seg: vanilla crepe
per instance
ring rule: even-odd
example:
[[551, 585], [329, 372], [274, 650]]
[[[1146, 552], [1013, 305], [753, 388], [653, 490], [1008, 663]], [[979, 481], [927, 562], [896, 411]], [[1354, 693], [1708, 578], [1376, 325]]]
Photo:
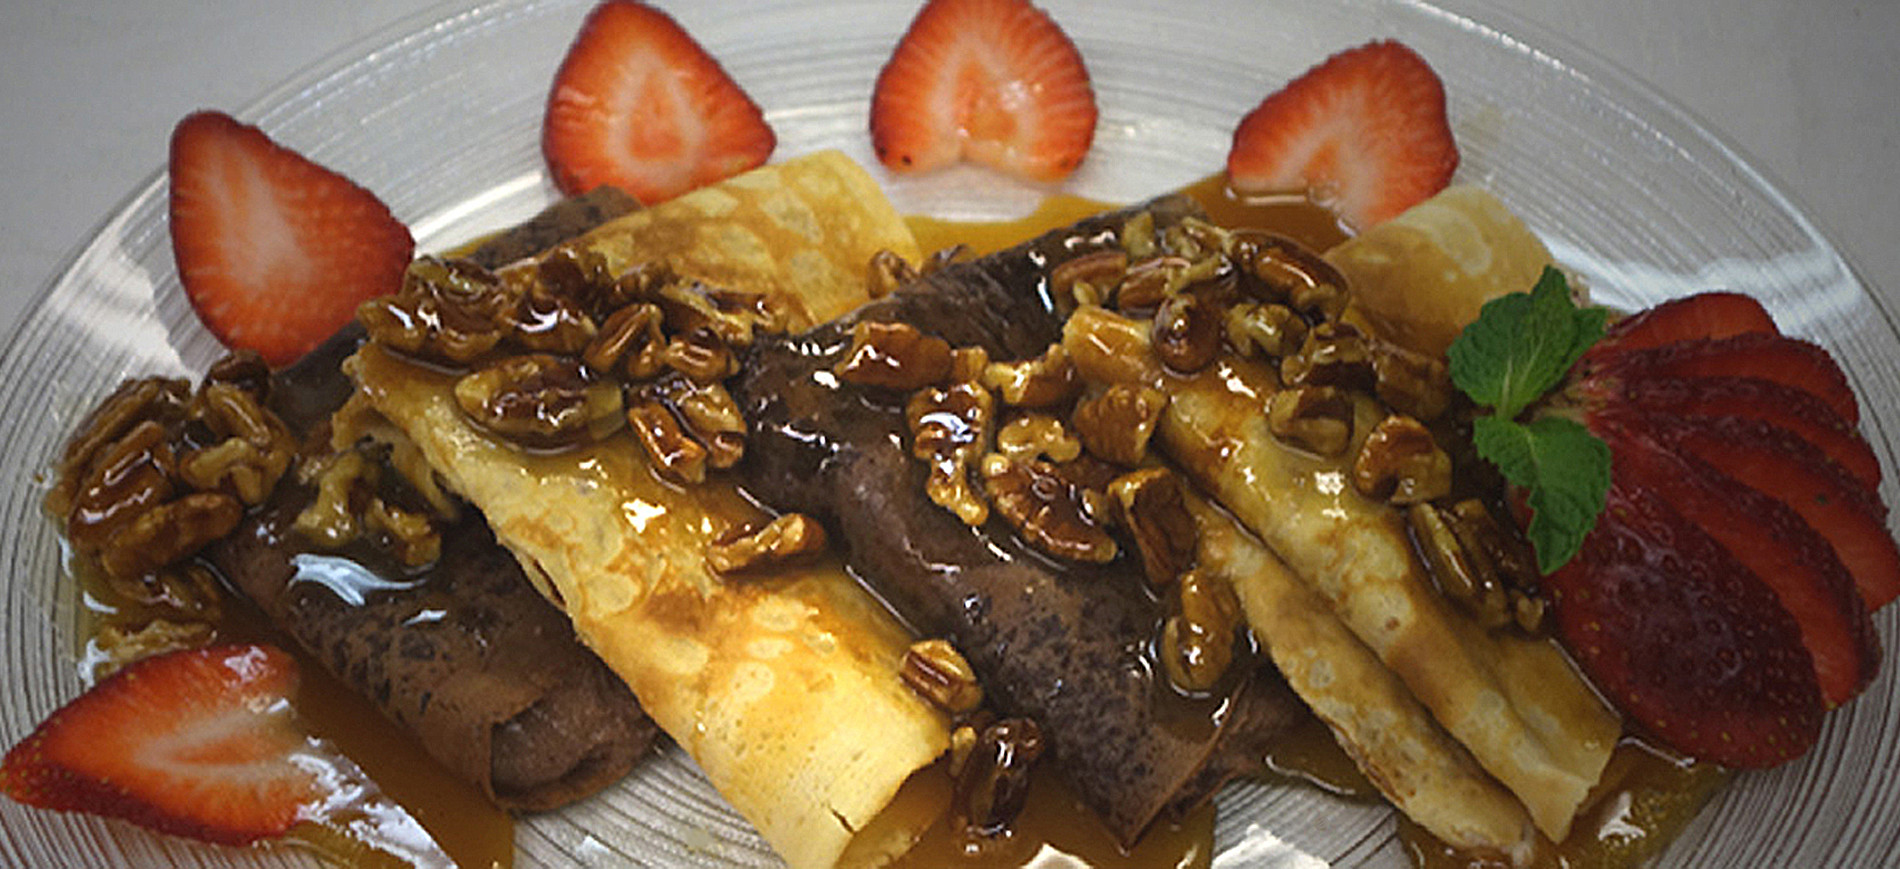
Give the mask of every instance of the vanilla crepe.
[[[1156, 437], [1169, 457], [1282, 558], [1461, 744], [1527, 807], [1538, 828], [1555, 841], [1564, 837], [1576, 812], [1599, 777], [1621, 727], [1553, 644], [1489, 632], [1454, 611], [1430, 584], [1410, 546], [1400, 515], [1359, 495], [1337, 464], [1282, 446], [1267, 428], [1264, 400], [1277, 386], [1277, 376], [1257, 363], [1227, 356], [1195, 376], [1170, 376], [1148, 348], [1148, 326], [1090, 306], [1070, 317], [1063, 344], [1085, 378], [1097, 382], [1133, 382], [1162, 388], [1171, 395]], [[1363, 435], [1377, 421], [1376, 410], [1363, 406], [1354, 428]]]
[[[501, 542], [554, 591], [583, 639], [626, 681], [651, 717], [689, 753], [723, 795], [794, 868], [870, 864], [903, 849], [941, 810], [942, 793], [927, 793], [928, 776], [898, 795], [910, 775], [936, 758], [947, 744], [947, 720], [904, 685], [897, 673], [909, 636], [834, 563], [783, 572], [768, 580], [728, 580], [710, 574], [703, 557], [708, 543], [732, 527], [761, 518], [759, 511], [721, 481], [683, 489], [656, 478], [638, 444], [624, 431], [590, 446], [550, 455], [530, 454], [483, 433], [466, 420], [450, 392], [454, 377], [416, 366], [372, 343], [347, 367], [364, 397], [415, 442], [448, 485], [482, 511]], [[663, 261], [674, 273], [726, 288], [764, 293], [794, 329], [841, 313], [864, 300], [865, 265], [880, 248], [917, 260], [916, 244], [871, 179], [846, 158], [830, 152], [767, 167], [612, 222], [576, 243], [606, 256], [613, 271]]]

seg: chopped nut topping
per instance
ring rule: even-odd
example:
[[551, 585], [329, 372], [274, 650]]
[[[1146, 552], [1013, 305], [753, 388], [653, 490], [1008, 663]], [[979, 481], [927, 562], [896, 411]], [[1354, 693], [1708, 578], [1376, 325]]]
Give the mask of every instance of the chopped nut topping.
[[1072, 461], [1081, 455], [1081, 442], [1071, 435], [1060, 419], [1044, 414], [1028, 414], [1011, 420], [996, 435], [996, 447], [999, 452], [1016, 462], [1044, 459], [1056, 464]]
[[952, 355], [949, 344], [936, 336], [926, 335], [910, 324], [861, 321], [854, 325], [852, 335], [853, 343], [844, 360], [836, 366], [835, 373], [841, 379], [856, 384], [902, 390], [913, 390], [943, 382], [951, 371]]
[[645, 450], [657, 473], [665, 479], [682, 484], [696, 484], [704, 482], [708, 458], [707, 449], [690, 435], [684, 425], [657, 397], [642, 397], [631, 404], [626, 411], [627, 423]]
[[1114, 539], [1088, 516], [1079, 488], [1041, 462], [1015, 462], [997, 452], [984, 456], [980, 466], [986, 492], [995, 508], [1032, 546], [1052, 556], [1079, 562], [1105, 563], [1113, 559], [1118, 551]]
[[1342, 391], [1333, 386], [1307, 386], [1287, 389], [1274, 393], [1268, 400], [1268, 428], [1281, 441], [1321, 456], [1331, 457], [1342, 455], [1351, 442], [1353, 412], [1350, 402]]
[[1158, 586], [1169, 584], [1193, 565], [1198, 537], [1198, 527], [1186, 507], [1178, 477], [1170, 470], [1163, 468], [1143, 468], [1118, 477], [1109, 485], [1108, 494], [1113, 498], [1123, 525], [1133, 538], [1148, 580]]
[[929, 387], [914, 393], [906, 406], [906, 424], [912, 436], [911, 455], [929, 464], [926, 492], [933, 502], [951, 511], [969, 526], [979, 526], [988, 520], [990, 505], [971, 484], [969, 474], [979, 456], [988, 450], [993, 434], [994, 398], [989, 391], [974, 383], [960, 382], [947, 387]]
[[1073, 415], [1072, 423], [1078, 436], [1089, 453], [1103, 460], [1129, 467], [1140, 465], [1146, 457], [1148, 444], [1167, 404], [1167, 394], [1150, 387], [1116, 383], [1094, 397], [1080, 402]]
[[1185, 692], [1210, 691], [1220, 680], [1231, 664], [1239, 617], [1239, 605], [1231, 588], [1224, 582], [1201, 571], [1189, 571], [1181, 577], [1178, 587], [1179, 611], [1164, 623], [1161, 646], [1162, 661], [1172, 683]]
[[1290, 308], [1280, 304], [1244, 302], [1229, 308], [1225, 321], [1227, 340], [1243, 357], [1250, 357], [1256, 349], [1269, 357], [1277, 359], [1296, 353], [1305, 341], [1308, 331], [1308, 323]]
[[957, 649], [946, 640], [933, 638], [913, 643], [907, 650], [899, 673], [907, 685], [936, 706], [954, 715], [974, 710], [982, 701], [983, 692], [971, 667]]
[[982, 371], [982, 384], [996, 390], [1006, 404], [1018, 407], [1044, 408], [1061, 404], [1074, 398], [1081, 390], [1081, 381], [1061, 344], [1056, 342], [1036, 358], [1014, 362], [991, 362]]
[[452, 390], [459, 407], [478, 425], [502, 437], [529, 448], [546, 449], [565, 447], [603, 438], [621, 427], [623, 406], [620, 387], [612, 381], [595, 379], [576, 359], [541, 354], [505, 357], [459, 379]]
[[1353, 480], [1358, 491], [1367, 497], [1397, 504], [1411, 504], [1442, 497], [1450, 491], [1452, 468], [1450, 457], [1437, 443], [1430, 431], [1414, 418], [1393, 414], [1381, 421], [1368, 436], [1353, 463]]
[[762, 527], [754, 528], [742, 526], [708, 546], [707, 565], [721, 575], [759, 572], [804, 561], [824, 551], [827, 545], [827, 536], [821, 524], [805, 514], [789, 513], [777, 517]]

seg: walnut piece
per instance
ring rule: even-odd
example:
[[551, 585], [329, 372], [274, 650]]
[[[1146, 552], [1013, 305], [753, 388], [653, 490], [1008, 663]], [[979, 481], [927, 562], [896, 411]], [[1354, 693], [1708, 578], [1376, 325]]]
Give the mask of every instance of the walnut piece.
[[708, 546], [707, 565], [721, 575], [761, 572], [809, 559], [824, 551], [828, 539], [822, 525], [810, 517], [800, 513], [788, 513], [777, 517], [759, 528], [741, 526]]

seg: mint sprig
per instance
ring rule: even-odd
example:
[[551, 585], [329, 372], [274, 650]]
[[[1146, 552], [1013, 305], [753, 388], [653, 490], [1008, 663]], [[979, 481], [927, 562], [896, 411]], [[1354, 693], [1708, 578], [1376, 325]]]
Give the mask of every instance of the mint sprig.
[[1550, 574], [1574, 557], [1603, 507], [1610, 480], [1609, 446], [1574, 420], [1546, 414], [1522, 423], [1517, 418], [1559, 383], [1574, 362], [1604, 334], [1608, 311], [1598, 308], [1579, 308], [1573, 303], [1563, 273], [1547, 266], [1531, 292], [1507, 294], [1484, 305], [1477, 320], [1469, 325], [1448, 349], [1451, 379], [1475, 402], [1494, 411], [1474, 421], [1473, 439], [1477, 454], [1496, 465], [1508, 481], [1527, 490], [1533, 517], [1526, 533], [1535, 550], [1540, 572]]

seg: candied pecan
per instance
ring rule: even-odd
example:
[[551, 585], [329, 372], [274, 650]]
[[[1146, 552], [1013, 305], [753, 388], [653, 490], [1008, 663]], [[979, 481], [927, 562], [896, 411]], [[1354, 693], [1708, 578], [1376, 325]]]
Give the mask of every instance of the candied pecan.
[[1080, 562], [1107, 563], [1118, 553], [1114, 538], [1088, 516], [1079, 488], [1042, 462], [1016, 462], [996, 452], [983, 457], [980, 468], [986, 491], [996, 511], [1008, 521], [1029, 544], [1049, 555]]
[[982, 384], [996, 390], [1003, 401], [1010, 406], [1042, 408], [1054, 406], [1071, 400], [1082, 390], [1081, 380], [1061, 343], [1053, 343], [1039, 357], [1013, 362], [991, 362], [982, 369]]
[[853, 326], [851, 349], [833, 371], [840, 379], [855, 384], [903, 390], [912, 390], [943, 382], [951, 371], [953, 356], [949, 344], [941, 338], [925, 334], [910, 324], [861, 321]]
[[615, 382], [595, 379], [577, 360], [541, 354], [531, 354], [500, 359], [459, 379], [453, 389], [455, 399], [464, 412], [481, 427], [508, 440], [530, 448], [545, 449], [564, 447], [602, 438], [616, 430], [623, 423], [621, 390]]
[[721, 575], [762, 572], [772, 568], [806, 561], [823, 552], [827, 545], [827, 536], [822, 525], [810, 517], [799, 513], [788, 513], [776, 517], [761, 527], [741, 526], [731, 530], [708, 546], [706, 557], [708, 566]]
[[1349, 398], [1338, 388], [1330, 386], [1301, 386], [1278, 391], [1268, 398], [1267, 419], [1269, 431], [1284, 442], [1322, 456], [1332, 457], [1343, 454], [1350, 444], [1352, 433], [1353, 411]]
[[900, 675], [904, 682], [920, 695], [938, 707], [953, 714], [961, 714], [975, 709], [982, 702], [983, 692], [971, 667], [957, 649], [946, 640], [933, 638], [915, 642], [908, 647], [900, 669]]
[[1148, 443], [1167, 404], [1167, 394], [1151, 387], [1115, 383], [1094, 397], [1081, 401], [1070, 421], [1087, 452], [1103, 460], [1129, 467], [1140, 465], [1146, 456]]
[[968, 525], [979, 526], [987, 520], [990, 508], [986, 500], [970, 483], [969, 475], [978, 457], [985, 453], [993, 436], [994, 398], [989, 391], [976, 383], [960, 382], [944, 387], [928, 387], [913, 394], [906, 405], [906, 423], [912, 437], [911, 454], [927, 464], [929, 472], [925, 488], [932, 501], [953, 513]]
[[1418, 421], [1408, 416], [1393, 414], [1382, 420], [1366, 438], [1353, 462], [1353, 479], [1356, 489], [1366, 497], [1398, 504], [1409, 504], [1432, 500], [1448, 493], [1451, 487], [1452, 465], [1449, 455], [1439, 446], [1430, 431]]
[[1240, 615], [1238, 602], [1232, 589], [1223, 581], [1204, 572], [1190, 570], [1180, 578], [1177, 590], [1179, 612], [1171, 616], [1164, 625], [1161, 643], [1161, 656], [1164, 667], [1174, 685], [1185, 691], [1198, 693], [1210, 690], [1218, 683], [1231, 664]]
[[1187, 509], [1178, 477], [1170, 470], [1163, 468], [1143, 468], [1118, 477], [1107, 487], [1122, 525], [1134, 540], [1148, 581], [1158, 586], [1170, 583], [1193, 565], [1199, 529]]

